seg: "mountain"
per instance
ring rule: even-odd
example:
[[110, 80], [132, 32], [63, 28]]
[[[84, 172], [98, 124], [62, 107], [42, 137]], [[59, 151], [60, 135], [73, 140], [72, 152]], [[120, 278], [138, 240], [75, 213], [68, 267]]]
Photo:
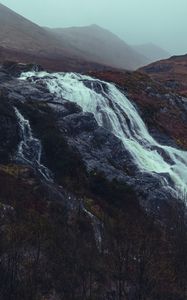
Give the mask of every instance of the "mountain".
[[1, 27], [0, 36], [0, 61], [11, 60], [21, 62], [34, 62], [38, 64], [41, 64], [48, 69], [57, 70], [73, 70], [80, 71], [86, 69], [100, 69], [105, 67], [90, 61], [86, 61], [74, 55], [73, 51], [71, 51], [71, 48], [64, 47], [63, 43], [53, 34], [41, 27], [28, 20], [1, 4], [0, 5], [0, 29]]
[[0, 34], [0, 43], [1, 47], [9, 50], [20, 51], [32, 54], [39, 55], [48, 55], [54, 53], [54, 55], [60, 55], [64, 50], [61, 43], [55, 37], [45, 30], [39, 26], [21, 16], [4, 6], [4, 5], [0, 4], [0, 25], [1, 29]]
[[165, 50], [152, 43], [148, 43], [148, 44], [137, 45], [133, 46], [134, 50], [142, 55], [143, 55], [148, 59], [148, 63], [150, 63], [163, 59], [169, 58], [171, 55]]
[[146, 64], [148, 61], [145, 56], [137, 52], [116, 35], [111, 32], [96, 25], [92, 25], [85, 27], [79, 27], [63, 28], [49, 29], [49, 32], [52, 32], [56, 37], [60, 38], [63, 43], [66, 47], [71, 49], [76, 56], [80, 57], [85, 60], [92, 61], [97, 63], [106, 65], [122, 69], [136, 69], [141, 66]]
[[9, 60], [16, 60], [20, 62], [34, 62], [38, 64], [42, 64], [44, 67], [53, 70], [70, 71], [80, 71], [92, 69], [100, 69], [110, 67], [124, 69], [135, 69], [146, 64], [147, 60], [141, 55], [136, 52], [129, 46], [126, 43], [110, 32], [95, 25], [81, 28], [57, 29], [47, 29], [39, 26], [28, 20], [4, 6], [5, 5], [0, 4], [0, 25], [1, 29], [0, 36], [0, 61]]
[[0, 233], [0, 262], [0, 291], [1, 299], [29, 300], [42, 299], [69, 299], [73, 300], [104, 299], [144, 299], [155, 300], [176, 299], [185, 300], [187, 279], [186, 266], [187, 239], [185, 197], [186, 169], [187, 131], [185, 124], [187, 109], [184, 99], [166, 89], [146, 75], [138, 72], [123, 72], [113, 71], [91, 72], [87, 75], [72, 73], [63, 73], [33, 72], [38, 66], [12, 63], [8, 62], [0, 66]]
[[140, 71], [147, 74], [152, 78], [163, 84], [166, 87], [173, 91], [174, 91], [185, 97], [187, 96], [187, 55], [183, 55], [179, 56], [174, 56], [168, 59], [159, 61], [151, 64], [140, 69]]

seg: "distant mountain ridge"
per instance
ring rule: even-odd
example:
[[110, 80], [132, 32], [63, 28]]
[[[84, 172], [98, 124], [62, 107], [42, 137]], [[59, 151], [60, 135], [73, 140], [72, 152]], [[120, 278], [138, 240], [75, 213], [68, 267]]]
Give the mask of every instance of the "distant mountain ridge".
[[135, 70], [148, 64], [153, 58], [150, 60], [150, 53], [144, 50], [136, 49], [131, 46], [114, 34], [106, 29], [94, 24], [89, 26], [84, 27], [54, 28], [55, 29], [41, 27], [18, 14], [1, 4], [0, 5], [0, 62], [7, 60], [11, 60], [19, 62], [41, 64], [46, 69], [56, 71], [71, 71], [82, 72], [91, 70], [114, 69], [118, 69]]
[[14, 60], [27, 63], [32, 62], [43, 64], [44, 67], [52, 70], [61, 71], [81, 71], [93, 69], [112, 68], [128, 69], [132, 70], [147, 64], [147, 59], [133, 50], [133, 49], [122, 40], [112, 33], [96, 25], [79, 28], [74, 27], [66, 29], [53, 29], [43, 28], [30, 21], [1, 4], [0, 5], [0, 62], [7, 60]]
[[145, 65], [148, 61], [144, 55], [140, 54], [116, 35], [109, 31], [97, 25], [93, 24], [93, 25], [82, 27], [59, 28], [49, 29], [48, 28], [49, 32], [53, 33], [56, 37], [60, 38], [64, 45], [69, 48], [73, 49], [73, 54], [77, 56], [87, 60], [91, 60], [96, 62], [118, 68], [131, 70], [135, 69], [139, 66]]

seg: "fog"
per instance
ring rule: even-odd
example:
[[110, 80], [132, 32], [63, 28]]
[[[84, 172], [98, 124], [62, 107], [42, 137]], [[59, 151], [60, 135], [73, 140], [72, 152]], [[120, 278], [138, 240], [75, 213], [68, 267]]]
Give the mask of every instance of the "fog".
[[187, 8], [187, 0], [34, 0], [30, 1], [26, 0], [1, 0], [1, 3], [5, 5], [38, 24], [43, 26], [56, 27], [83, 26], [92, 24], [96, 24], [108, 29], [124, 39], [127, 43], [131, 44], [154, 43], [168, 51], [172, 54], [182, 54], [187, 53], [187, 41], [186, 37], [187, 29], [187, 20], [186, 16]]

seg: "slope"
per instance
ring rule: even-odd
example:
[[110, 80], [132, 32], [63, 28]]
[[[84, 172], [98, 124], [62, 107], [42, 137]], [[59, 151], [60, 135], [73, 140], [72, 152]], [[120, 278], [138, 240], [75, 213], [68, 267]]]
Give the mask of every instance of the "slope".
[[37, 25], [11, 10], [0, 3], [0, 62], [7, 60], [11, 60], [19, 62], [28, 63], [33, 62], [40, 64], [44, 67], [51, 70], [64, 71], [79, 71], [92, 68], [92, 69], [103, 68], [103, 67], [84, 60], [77, 57], [73, 54], [70, 48], [64, 47], [63, 42], [60, 40], [53, 34], [41, 27]]
[[184, 55], [180, 56], [174, 56], [168, 59], [159, 61], [151, 64], [145, 67], [140, 69], [141, 72], [146, 73], [153, 79], [158, 81], [163, 84], [167, 87], [174, 91], [179, 93], [183, 96], [187, 97], [187, 55]]

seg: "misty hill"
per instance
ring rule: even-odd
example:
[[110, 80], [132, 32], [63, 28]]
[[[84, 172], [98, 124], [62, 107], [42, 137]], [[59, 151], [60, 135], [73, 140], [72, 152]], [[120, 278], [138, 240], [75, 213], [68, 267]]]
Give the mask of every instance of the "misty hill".
[[0, 61], [9, 60], [14, 60], [22, 62], [33, 62], [41, 64], [46, 68], [54, 70], [75, 71], [81, 71], [93, 69], [101, 69], [105, 66], [123, 69], [135, 69], [144, 65], [148, 62], [144, 57], [136, 52], [122, 40], [110, 32], [95, 25], [87, 27], [62, 29], [49, 29], [43, 28], [30, 21], [1, 4], [0, 5]]
[[0, 45], [6, 49], [19, 50], [29, 53], [40, 54], [48, 54], [53, 52], [60, 54], [64, 50], [62, 47], [62, 43], [51, 34], [39, 26], [28, 20], [4, 6], [4, 5], [0, 4]]
[[140, 54], [145, 56], [149, 61], [149, 63], [159, 60], [169, 58], [171, 55], [167, 51], [156, 45], [152, 43], [146, 43], [148, 44], [137, 45], [133, 46], [134, 50]]
[[137, 52], [120, 38], [111, 32], [96, 25], [93, 25], [85, 27], [81, 27], [61, 28], [49, 29], [56, 37], [60, 38], [64, 46], [71, 49], [75, 55], [84, 59], [94, 61], [98, 63], [108, 65], [114, 67], [128, 69], [135, 69], [141, 66], [146, 65], [149, 61], [145, 56]]
[[30, 21], [1, 4], [0, 5], [0, 62], [7, 60], [13, 60], [20, 62], [28, 63], [33, 62], [39, 64], [48, 69], [59, 71], [79, 71], [91, 69], [103, 69], [104, 67], [98, 64], [75, 57], [70, 48], [64, 47], [63, 42], [52, 33]]

